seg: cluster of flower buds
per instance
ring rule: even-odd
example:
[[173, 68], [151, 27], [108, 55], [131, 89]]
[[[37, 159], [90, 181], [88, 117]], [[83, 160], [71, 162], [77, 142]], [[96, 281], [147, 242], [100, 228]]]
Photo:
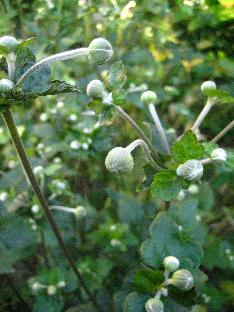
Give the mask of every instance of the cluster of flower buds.
[[[146, 303], [145, 306], [145, 310], [148, 312], [163, 312], [164, 310], [164, 305], [162, 301], [160, 299], [161, 295], [167, 296], [168, 292], [166, 288], [167, 286], [172, 285], [183, 291], [187, 291], [191, 290], [194, 285], [194, 279], [192, 275], [189, 270], [183, 269], [179, 269], [180, 263], [178, 259], [176, 257], [172, 256], [168, 256], [164, 258], [163, 262], [164, 270], [165, 268], [164, 274], [165, 280], [163, 284], [163, 287], [158, 290], [154, 298], [149, 299]], [[172, 274], [172, 275], [170, 279], [170, 274]]]
[[30, 283], [31, 289], [35, 292], [45, 289], [47, 293], [50, 296], [52, 296], [56, 294], [58, 289], [61, 289], [66, 287], [66, 285], [65, 281], [61, 280], [56, 285], [48, 284], [50, 285], [45, 285], [41, 283], [37, 282]]

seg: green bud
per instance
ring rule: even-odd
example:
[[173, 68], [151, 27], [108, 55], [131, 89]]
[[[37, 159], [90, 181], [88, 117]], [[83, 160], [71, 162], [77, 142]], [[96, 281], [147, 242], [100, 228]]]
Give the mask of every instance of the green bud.
[[179, 268], [180, 263], [178, 259], [176, 257], [172, 256], [169, 256], [164, 258], [163, 263], [165, 269], [170, 272], [173, 272]]
[[148, 300], [145, 305], [145, 308], [147, 312], [163, 312], [164, 310], [164, 306], [163, 302], [160, 299], [152, 298]]
[[87, 89], [87, 95], [93, 98], [103, 98], [104, 89], [104, 85], [102, 81], [98, 80], [93, 80], [88, 84]]
[[193, 281], [194, 283], [194, 279], [192, 275], [189, 270], [184, 269], [182, 269], [175, 272], [172, 277], [172, 284], [176, 287], [181, 290], [187, 291], [191, 289], [194, 286]]
[[120, 174], [128, 173], [132, 171], [134, 166], [134, 161], [132, 156], [130, 152], [125, 148], [119, 147], [115, 147], [117, 148], [114, 148], [110, 151], [109, 152], [105, 160], [105, 163], [107, 170], [113, 173]]
[[1, 46], [7, 49], [8, 53], [13, 52], [14, 52], [15, 49], [18, 44], [18, 41], [12, 36], [4, 36], [0, 38], [0, 46]]
[[194, 160], [189, 160], [187, 161], [183, 164], [179, 165], [179, 166], [176, 171], [178, 176], [181, 176], [186, 179], [190, 181], [199, 181], [201, 178], [203, 174], [203, 166], [200, 161], [196, 160], [192, 159]]
[[157, 97], [156, 93], [155, 93], [152, 91], [146, 91], [141, 95], [141, 99], [142, 103], [147, 105], [153, 103], [154, 105], [157, 99]]
[[216, 89], [216, 85], [215, 82], [211, 81], [206, 81], [202, 83], [201, 87], [201, 91], [204, 92], [208, 90], [214, 90]]
[[0, 82], [0, 92], [9, 92], [13, 89], [14, 85], [12, 81], [8, 79], [1, 79]]
[[96, 38], [98, 39], [94, 39], [90, 44], [88, 48], [88, 57], [91, 63], [98, 65], [104, 64], [105, 63], [111, 58], [113, 54], [113, 50], [111, 45], [106, 39], [100, 38]]

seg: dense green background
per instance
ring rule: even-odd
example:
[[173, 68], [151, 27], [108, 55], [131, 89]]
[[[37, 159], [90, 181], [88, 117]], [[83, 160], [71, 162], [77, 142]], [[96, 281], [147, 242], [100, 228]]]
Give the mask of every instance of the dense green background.
[[[151, 120], [146, 108], [140, 102], [140, 93], [148, 87], [158, 94], [158, 109], [165, 127], [173, 137], [181, 135], [183, 130], [191, 125], [204, 104], [205, 98], [200, 91], [200, 84], [207, 79], [213, 79], [221, 90], [225, 90], [234, 95], [233, 83], [234, 73], [233, 51], [234, 3], [230, 0], [184, 1], [174, 0], [116, 1], [54, 0], [16, 1], [1, 0], [0, 5], [0, 35], [13, 35], [20, 39], [35, 38], [31, 46], [38, 59], [54, 53], [88, 45], [93, 38], [104, 37], [112, 43], [114, 50], [113, 62], [122, 59], [128, 78], [126, 83], [127, 99], [121, 104], [137, 122], [142, 123], [147, 131]], [[69, 248], [92, 292], [96, 294], [106, 311], [121, 311], [122, 303], [127, 294], [135, 290], [131, 282], [135, 272], [141, 267], [142, 260], [139, 251], [141, 245], [149, 236], [149, 226], [158, 212], [167, 208], [164, 202], [152, 200], [150, 192], [135, 192], [144, 175], [142, 167], [143, 157], [139, 151], [136, 156], [136, 168], [132, 174], [122, 177], [116, 177], [106, 171], [104, 162], [107, 151], [116, 146], [125, 146], [137, 137], [117, 116], [97, 127], [98, 116], [90, 115], [89, 99], [85, 94], [86, 83], [95, 78], [105, 78], [110, 64], [95, 68], [84, 59], [79, 62], [75, 60], [53, 65], [53, 78], [63, 80], [76, 85], [84, 91], [78, 96], [73, 94], [38, 98], [32, 107], [14, 107], [17, 123], [34, 166], [43, 166], [42, 171], [38, 177], [50, 204], [74, 207], [81, 205], [87, 208], [87, 217], [75, 218], [72, 214], [57, 212], [53, 213]], [[35, 214], [31, 209], [37, 202], [22, 173], [8, 135], [1, 120], [0, 137], [0, 274], [0, 311], [24, 311], [19, 297], [23, 297], [33, 311], [92, 311], [92, 307], [80, 305], [87, 302], [82, 290], [76, 288], [76, 282], [63, 257], [41, 211]], [[173, 206], [170, 211], [174, 219], [183, 222], [203, 245], [204, 255], [201, 268], [210, 278], [206, 285], [198, 289], [197, 311], [233, 311], [234, 295], [234, 247], [233, 243], [234, 217], [234, 162], [225, 167], [209, 168], [200, 187], [200, 194], [192, 197], [188, 194], [185, 202], [174, 201], [173, 205], [181, 205], [185, 212], [182, 216], [173, 215]], [[202, 126], [202, 133], [208, 141], [213, 137], [234, 118], [233, 105], [219, 103], [211, 112]], [[54, 296], [48, 296], [45, 289], [34, 292], [30, 286], [35, 281], [46, 285], [54, 284], [64, 279], [67, 286]], [[219, 142], [221, 147], [233, 148], [233, 130]], [[173, 306], [167, 308], [179, 312], [192, 310]], [[77, 141], [81, 143], [78, 149], [71, 148]], [[128, 309], [125, 304], [125, 311], [137, 311]]]

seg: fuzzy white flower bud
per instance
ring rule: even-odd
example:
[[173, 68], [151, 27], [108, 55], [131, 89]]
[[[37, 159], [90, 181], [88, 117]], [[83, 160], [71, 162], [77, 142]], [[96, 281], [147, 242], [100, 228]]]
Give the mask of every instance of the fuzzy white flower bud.
[[88, 57], [91, 63], [98, 65], [104, 64], [105, 63], [111, 58], [113, 54], [113, 50], [111, 45], [106, 39], [100, 38], [96, 38], [98, 39], [94, 39], [90, 44], [88, 48]]
[[184, 269], [183, 269], [176, 271], [172, 276], [172, 284], [176, 287], [181, 290], [187, 291], [191, 289], [194, 286], [193, 281], [194, 283], [194, 279], [192, 275], [189, 270]]
[[176, 257], [172, 256], [169, 256], [164, 258], [163, 263], [164, 267], [167, 271], [172, 272], [176, 271], [179, 267], [180, 263], [178, 259]]
[[164, 306], [163, 302], [159, 299], [155, 298], [152, 298], [148, 300], [145, 305], [145, 308], [147, 312], [163, 312], [164, 310]]
[[191, 184], [188, 188], [188, 192], [193, 195], [197, 194], [199, 191], [199, 187], [195, 184]]
[[186, 179], [190, 181], [199, 181], [201, 178], [203, 174], [203, 166], [200, 161], [196, 160], [192, 159], [194, 160], [189, 160], [187, 161], [183, 164], [179, 165], [176, 172], [178, 176], [181, 176]]
[[77, 206], [75, 209], [75, 212], [74, 213], [77, 218], [82, 218], [87, 216], [87, 209], [83, 206], [79, 205], [81, 206]]
[[105, 90], [103, 82], [99, 80], [92, 80], [87, 86], [87, 95], [93, 98], [103, 98], [103, 96], [105, 92]]
[[58, 288], [62, 288], [66, 287], [66, 285], [65, 281], [62, 280], [58, 282], [57, 285]]
[[227, 154], [225, 150], [221, 148], [216, 148], [218, 149], [213, 150], [211, 154], [211, 159], [216, 162], [219, 163], [225, 162], [227, 158]]
[[201, 91], [204, 92], [208, 90], [214, 90], [216, 89], [216, 85], [215, 82], [211, 81], [206, 81], [202, 83], [201, 87]]
[[141, 97], [141, 101], [142, 103], [147, 105], [153, 103], [151, 104], [155, 104], [155, 103], [157, 99], [157, 96], [155, 92], [151, 91], [144, 91], [146, 92], [142, 93]]
[[105, 163], [107, 170], [113, 173], [120, 174], [128, 173], [132, 171], [134, 166], [134, 161], [132, 156], [128, 149], [120, 147], [115, 147], [117, 148], [114, 148], [110, 151], [109, 152], [105, 160]]
[[9, 92], [13, 89], [14, 85], [12, 81], [8, 79], [1, 79], [0, 82], [0, 92]]
[[12, 36], [4, 36], [0, 38], [0, 46], [1, 46], [7, 49], [8, 51], [8, 53], [13, 52], [18, 44], [18, 41]]
[[49, 285], [47, 289], [47, 294], [51, 296], [56, 294], [57, 289], [56, 286], [52, 285]]

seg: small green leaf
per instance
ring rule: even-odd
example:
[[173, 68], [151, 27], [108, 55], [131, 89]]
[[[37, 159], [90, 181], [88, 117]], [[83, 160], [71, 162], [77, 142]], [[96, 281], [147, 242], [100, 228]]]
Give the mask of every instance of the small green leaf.
[[204, 91], [204, 94], [209, 97], [216, 97], [223, 103], [234, 103], [234, 97], [229, 94], [228, 92], [222, 90], [218, 90], [216, 89], [214, 90], [208, 90]]
[[76, 87], [77, 86], [71, 85], [63, 81], [55, 80], [56, 81], [51, 81], [46, 85], [48, 85], [48, 89], [45, 91], [40, 93], [40, 95], [44, 95], [42, 96], [48, 95], [52, 95], [65, 93], [74, 92], [80, 93], [82, 91]]
[[111, 91], [117, 89], [122, 89], [125, 83], [127, 78], [126, 75], [123, 63], [120, 61], [119, 61], [115, 63], [110, 67], [109, 74], [107, 80], [107, 86]]
[[16, 52], [16, 64], [15, 77], [15, 81], [19, 81], [17, 80], [34, 64], [36, 60], [35, 56], [31, 50], [29, 48], [21, 47], [22, 48], [18, 48]]
[[46, 66], [40, 68], [31, 74], [23, 83], [22, 88], [23, 92], [28, 93], [38, 94], [38, 95], [46, 93], [50, 88], [49, 80], [51, 75], [51, 72], [50, 67]]
[[174, 158], [178, 163], [182, 164], [188, 160], [193, 159], [200, 159], [203, 155], [203, 148], [202, 144], [198, 143], [197, 140], [196, 135], [190, 130], [188, 130], [178, 142], [173, 145], [172, 149], [172, 153]]
[[169, 201], [175, 198], [178, 194], [181, 189], [181, 179], [177, 176], [175, 172], [170, 170], [163, 170], [156, 174], [155, 174], [153, 182], [151, 186], [151, 190], [153, 197], [157, 199], [161, 199], [167, 201]]
[[149, 300], [149, 296], [143, 295], [139, 295], [139, 294], [135, 292], [131, 292], [126, 298], [123, 303], [123, 312], [145, 312], [145, 308], [144, 307], [147, 300], [148, 298]]
[[155, 294], [156, 292], [160, 287], [164, 281], [164, 276], [162, 272], [156, 270], [146, 269], [142, 269], [136, 273], [134, 280], [133, 285], [136, 290], [140, 292], [152, 294]]

